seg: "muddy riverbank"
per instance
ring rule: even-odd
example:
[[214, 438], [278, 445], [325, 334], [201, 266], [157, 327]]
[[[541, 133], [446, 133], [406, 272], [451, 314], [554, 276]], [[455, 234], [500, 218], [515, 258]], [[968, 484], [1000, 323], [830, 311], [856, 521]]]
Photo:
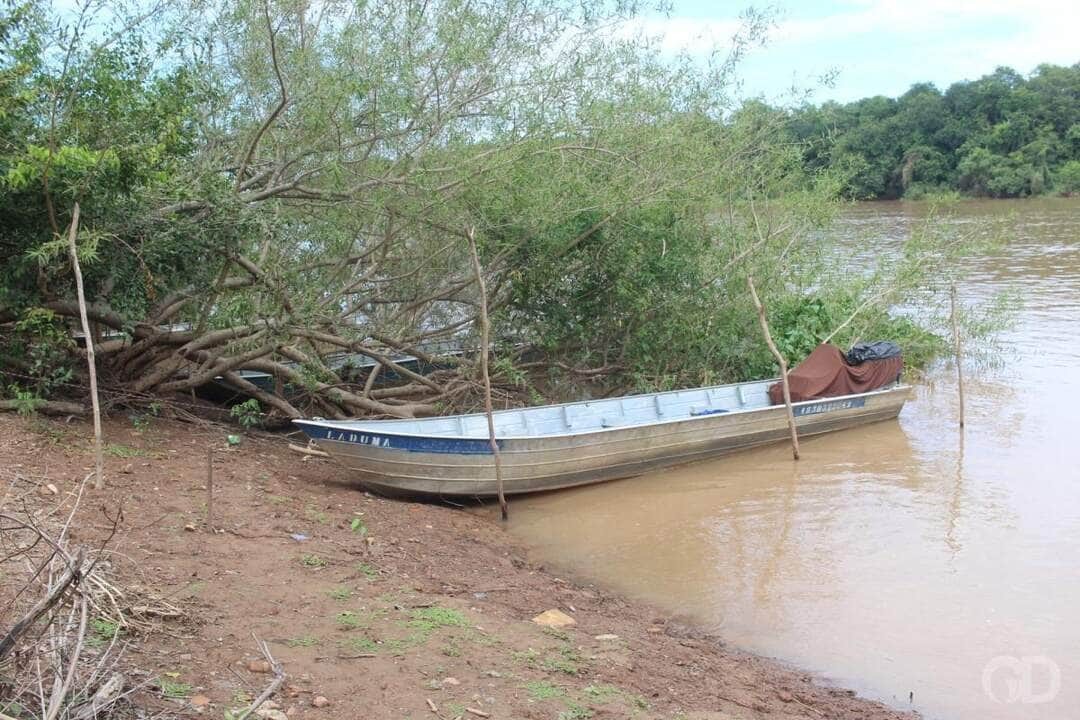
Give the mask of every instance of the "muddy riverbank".
[[[340, 481], [344, 474], [326, 460], [292, 454], [281, 439], [246, 437], [237, 449], [225, 445], [225, 430], [156, 420], [138, 432], [125, 420], [108, 422], [108, 489], [83, 496], [75, 526], [74, 543], [98, 543], [108, 528], [101, 509], [122, 506], [125, 520], [111, 543], [117, 578], [131, 587], [155, 592], [182, 608], [183, 617], [161, 622], [153, 634], [126, 636], [129, 677], [147, 682], [135, 699], [139, 706], [171, 716], [219, 717], [256, 695], [269, 680], [259, 669], [252, 633], [267, 641], [289, 677], [275, 708], [289, 718], [491, 717], [496, 718], [818, 718], [898, 720], [907, 715], [824, 684], [811, 675], [725, 645], [723, 641], [650, 606], [553, 573], [533, 563], [498, 524], [458, 509], [376, 498]], [[69, 505], [93, 462], [87, 424], [0, 417], [0, 454], [4, 459], [5, 507], [27, 502], [40, 509]], [[216, 533], [206, 529], [206, 447], [214, 447]], [[555, 607], [577, 622], [562, 629], [543, 628], [530, 618]], [[156, 678], [168, 678], [171, 698], [164, 697]]]

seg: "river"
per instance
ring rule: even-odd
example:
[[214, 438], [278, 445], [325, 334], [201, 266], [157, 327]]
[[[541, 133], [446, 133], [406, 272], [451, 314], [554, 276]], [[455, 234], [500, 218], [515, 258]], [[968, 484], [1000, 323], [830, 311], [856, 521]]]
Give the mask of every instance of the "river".
[[[512, 501], [511, 532], [547, 564], [642, 599], [703, 625], [738, 646], [797, 665], [874, 698], [942, 720], [1008, 718], [1067, 720], [1080, 715], [1080, 382], [1080, 202], [1067, 200], [962, 202], [959, 221], [1007, 216], [1008, 244], [995, 254], [969, 260], [959, 297], [965, 304], [984, 304], [1002, 289], [1016, 291], [1024, 301], [1013, 326], [1003, 334], [1000, 362], [967, 367], [967, 427], [960, 433], [954, 367], [942, 362], [919, 385], [898, 420], [802, 442], [803, 460], [793, 463], [787, 446], [775, 446], [627, 480]], [[907, 233], [926, 208], [906, 203], [861, 204], [845, 212], [832, 231], [840, 242], [870, 234], [888, 248]]]

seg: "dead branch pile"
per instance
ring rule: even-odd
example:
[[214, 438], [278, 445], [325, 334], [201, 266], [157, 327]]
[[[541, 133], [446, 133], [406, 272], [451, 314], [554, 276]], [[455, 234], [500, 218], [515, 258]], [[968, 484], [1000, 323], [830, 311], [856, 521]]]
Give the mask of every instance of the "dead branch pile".
[[39, 720], [86, 720], [112, 717], [130, 709], [132, 696], [150, 683], [147, 675], [132, 669], [124, 656], [131, 639], [149, 631], [159, 623], [182, 616], [181, 608], [122, 585], [116, 579], [108, 545], [121, 521], [121, 512], [103, 512], [109, 531], [95, 544], [74, 544], [68, 534], [81, 499], [82, 489], [53, 503], [41, 503], [42, 496], [50, 498], [55, 490], [45, 479], [5, 472], [0, 475], [6, 491], [0, 502], [0, 667], [0, 717], [33, 718]]

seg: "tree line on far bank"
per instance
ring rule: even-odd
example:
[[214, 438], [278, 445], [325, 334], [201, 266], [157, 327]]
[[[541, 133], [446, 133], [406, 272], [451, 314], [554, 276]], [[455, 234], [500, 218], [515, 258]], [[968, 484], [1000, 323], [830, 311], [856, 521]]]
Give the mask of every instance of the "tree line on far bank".
[[1004, 66], [977, 80], [953, 83], [943, 92], [930, 83], [918, 83], [898, 98], [874, 96], [847, 103], [827, 102], [788, 110], [770, 109], [787, 117], [786, 130], [790, 140], [804, 147], [804, 163], [809, 172], [829, 171], [843, 177], [843, 194], [854, 199], [918, 199], [941, 192], [958, 192], [967, 196], [1003, 198], [1080, 193], [1080, 63], [1069, 66], [1043, 64], [1027, 77]]

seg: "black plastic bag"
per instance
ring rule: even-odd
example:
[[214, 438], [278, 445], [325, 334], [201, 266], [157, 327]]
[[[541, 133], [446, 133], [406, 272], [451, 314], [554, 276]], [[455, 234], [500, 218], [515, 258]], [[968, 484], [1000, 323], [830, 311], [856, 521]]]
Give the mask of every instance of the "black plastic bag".
[[895, 343], [888, 341], [879, 341], [867, 343], [856, 343], [845, 356], [850, 365], [859, 365], [867, 361], [883, 360], [901, 355], [901, 348]]

